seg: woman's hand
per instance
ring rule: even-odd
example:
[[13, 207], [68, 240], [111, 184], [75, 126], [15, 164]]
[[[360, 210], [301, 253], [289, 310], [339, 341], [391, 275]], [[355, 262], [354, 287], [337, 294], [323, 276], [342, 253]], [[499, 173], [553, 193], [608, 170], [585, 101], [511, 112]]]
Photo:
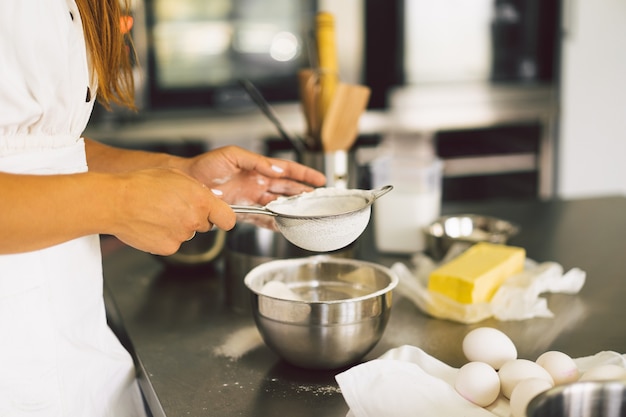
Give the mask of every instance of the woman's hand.
[[178, 169], [172, 168], [141, 168], [124, 171], [50, 175], [36, 175], [0, 173], [0, 231], [0, 254], [27, 252], [48, 247], [87, 235], [100, 234], [109, 234], [138, 249], [160, 255], [168, 255], [177, 251], [181, 243], [189, 239], [197, 232], [207, 231], [214, 225], [226, 230], [234, 226], [236, 217], [230, 207], [201, 182]]
[[[308, 191], [325, 183], [325, 178], [322, 173], [294, 162], [270, 158], [235, 146], [222, 147], [191, 158], [181, 158], [165, 154], [124, 150], [86, 140], [87, 157], [91, 172], [113, 174], [114, 178], [121, 179], [121, 187], [118, 181], [110, 194], [103, 193], [103, 204], [110, 202], [117, 214], [112, 229], [96, 231], [116, 235], [119, 239], [138, 249], [157, 254], [166, 255], [176, 252], [181, 243], [191, 238], [195, 232], [204, 232], [215, 226], [228, 231], [233, 227], [237, 219], [229, 204], [253, 205], [264, 205], [282, 195], [293, 195]], [[259, 215], [243, 215], [239, 218], [264, 227], [273, 228], [273, 217]]]
[[138, 249], [155, 254], [168, 255], [177, 251], [181, 243], [192, 238], [196, 232], [207, 232], [215, 225], [225, 230], [229, 230], [234, 226], [236, 218], [230, 207], [203, 184], [178, 169], [157, 168], [130, 172], [119, 176], [121, 185], [118, 189], [120, 201], [115, 204], [117, 214], [112, 233], [125, 243]]
[[225, 146], [187, 160], [186, 172], [220, 195], [228, 204], [255, 205], [264, 205], [282, 195], [293, 195], [312, 190], [312, 188], [324, 185], [326, 180], [323, 174], [313, 169], [291, 161], [282, 160], [271, 158], [234, 146]]

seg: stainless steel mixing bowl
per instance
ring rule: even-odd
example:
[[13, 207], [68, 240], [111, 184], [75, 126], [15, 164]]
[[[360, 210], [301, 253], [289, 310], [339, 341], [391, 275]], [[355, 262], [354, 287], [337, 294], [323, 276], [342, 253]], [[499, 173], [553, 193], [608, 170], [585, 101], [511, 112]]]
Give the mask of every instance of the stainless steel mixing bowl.
[[[304, 258], [272, 261], [256, 267], [247, 274], [245, 283], [252, 293], [253, 314], [258, 328], [266, 344], [287, 362], [300, 367], [314, 369], [335, 369], [355, 363], [373, 348], [381, 338], [389, 318], [392, 301], [392, 292], [399, 280], [392, 271], [380, 265], [359, 260], [335, 258], [322, 255]], [[286, 299], [264, 292], [264, 286], [270, 281], [279, 281], [297, 295], [299, 299]]]
[[[244, 285], [245, 277], [254, 267], [273, 260], [297, 258], [318, 255], [314, 252], [304, 250], [290, 243], [281, 233], [240, 221], [233, 229], [227, 232], [224, 254], [225, 290], [226, 302], [234, 311], [244, 314], [251, 314], [250, 290]], [[349, 258], [353, 257], [355, 249], [355, 244], [327, 254], [334, 257]]]
[[540, 394], [529, 402], [526, 413], [527, 417], [621, 417], [626, 416], [626, 381], [590, 382], [579, 382], [558, 386]]

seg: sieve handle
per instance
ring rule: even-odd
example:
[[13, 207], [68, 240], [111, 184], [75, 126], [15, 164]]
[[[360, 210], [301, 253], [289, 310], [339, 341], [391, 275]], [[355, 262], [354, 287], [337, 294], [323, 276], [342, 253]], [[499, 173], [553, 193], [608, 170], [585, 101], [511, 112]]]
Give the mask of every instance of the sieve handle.
[[231, 209], [236, 213], [243, 214], [257, 214], [275, 216], [278, 215], [264, 207], [250, 206], [234, 205], [230, 205]]
[[371, 190], [371, 193], [373, 197], [373, 201], [379, 198], [393, 189], [393, 185], [385, 185], [385, 186], [375, 189]]

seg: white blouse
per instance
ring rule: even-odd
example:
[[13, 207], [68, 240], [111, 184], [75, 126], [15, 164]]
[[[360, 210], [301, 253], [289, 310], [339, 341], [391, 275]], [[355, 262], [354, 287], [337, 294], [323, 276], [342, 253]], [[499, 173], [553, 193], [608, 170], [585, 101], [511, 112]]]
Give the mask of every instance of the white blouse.
[[[103, 293], [102, 262], [98, 235], [90, 235], [37, 251], [0, 256], [0, 416], [59, 417], [142, 417], [145, 413], [131, 357], [107, 325]], [[25, 173], [40, 175], [83, 173], [88, 170], [82, 132], [87, 124], [95, 98], [95, 81], [91, 79], [80, 15], [73, 0], [0, 0], [0, 172]], [[55, 221], [45, 212], [41, 212], [47, 221]]]
[[95, 81], [90, 75], [81, 20], [76, 4], [71, 0], [1, 0], [0, 8], [0, 156], [35, 147], [53, 147], [77, 141], [85, 128], [92, 110], [95, 99]]

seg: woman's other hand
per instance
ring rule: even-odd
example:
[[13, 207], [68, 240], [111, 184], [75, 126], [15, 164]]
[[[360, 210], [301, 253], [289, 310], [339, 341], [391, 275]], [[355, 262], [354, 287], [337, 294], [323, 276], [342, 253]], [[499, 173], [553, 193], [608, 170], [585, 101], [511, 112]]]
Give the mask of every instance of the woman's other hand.
[[[266, 157], [236, 146], [225, 146], [191, 158], [183, 158], [165, 154], [123, 150], [86, 140], [90, 171], [112, 174], [122, 180], [122, 193], [117, 189], [111, 194], [122, 198], [115, 205], [118, 215], [114, 222], [113, 234], [126, 243], [144, 251], [164, 255], [176, 252], [181, 243], [192, 237], [194, 233], [207, 231], [214, 225], [225, 230], [230, 230], [238, 219], [228, 204], [255, 205], [264, 205], [282, 195], [293, 195], [308, 191], [325, 183], [325, 178], [322, 173], [294, 162]], [[241, 215], [239, 219], [273, 229], [273, 218], [261, 215]]]
[[323, 174], [313, 169], [291, 161], [269, 158], [236, 146], [225, 146], [187, 160], [186, 172], [210, 188], [220, 193], [223, 200], [230, 204], [253, 205], [264, 205], [282, 195], [293, 195], [309, 191], [316, 187], [324, 185], [326, 180]]

